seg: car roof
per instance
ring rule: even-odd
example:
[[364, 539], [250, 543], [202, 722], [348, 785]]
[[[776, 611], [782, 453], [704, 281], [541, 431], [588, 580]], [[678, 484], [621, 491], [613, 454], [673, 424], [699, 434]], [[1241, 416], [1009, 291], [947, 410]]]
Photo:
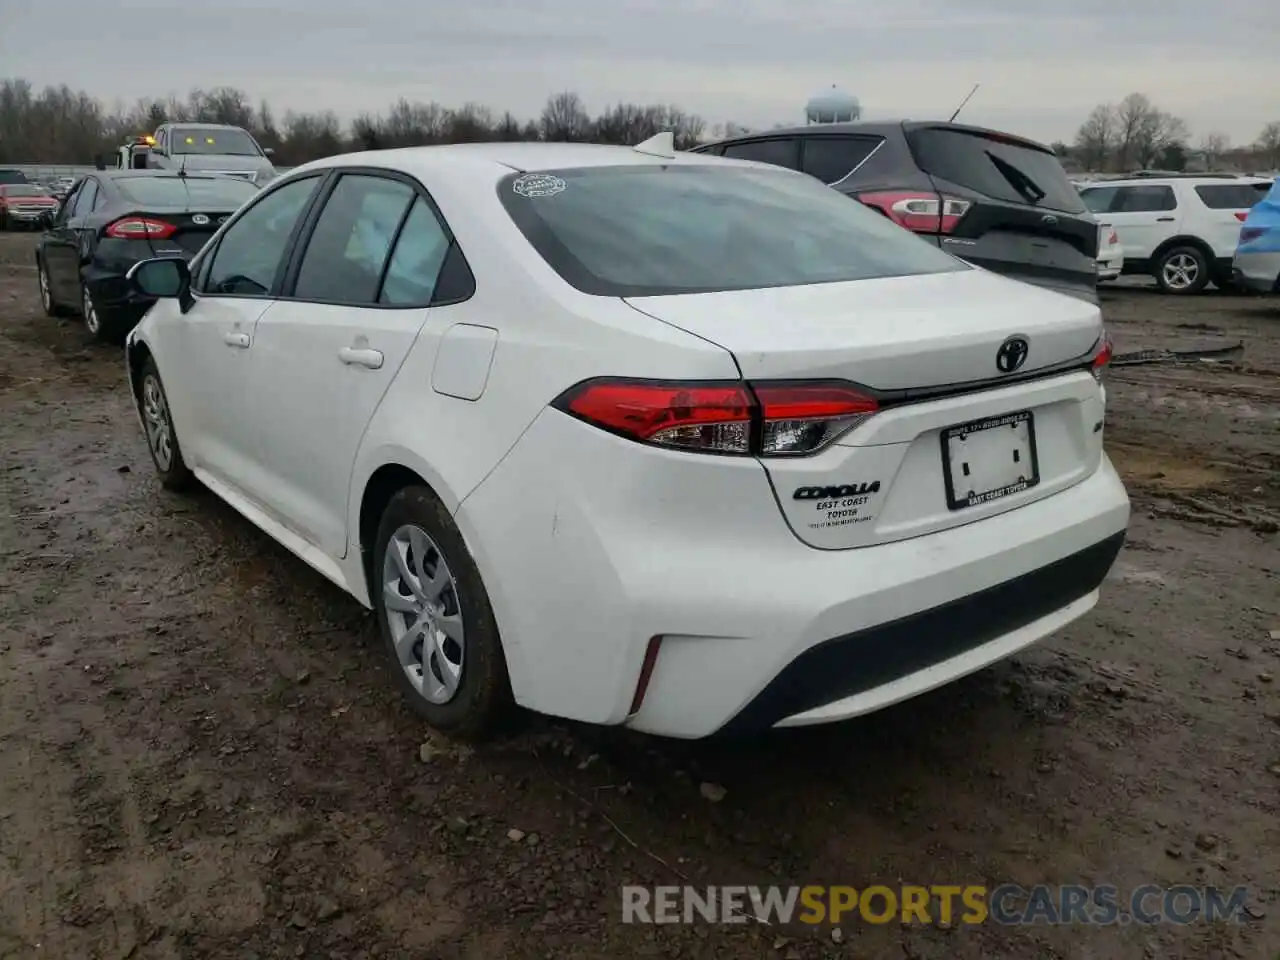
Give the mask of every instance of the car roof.
[[883, 121], [857, 121], [803, 125], [756, 131], [698, 145], [700, 149], [721, 144], [784, 136], [804, 136], [847, 135], [855, 134], [887, 137], [924, 129], [941, 129], [997, 138], [1009, 142], [1048, 152], [1053, 152], [1045, 144], [999, 130], [944, 121], [887, 120]]
[[160, 126], [191, 128], [202, 129], [226, 129], [245, 130], [245, 128], [237, 125], [231, 124], [191, 121], [168, 121]]
[[1212, 174], [1198, 175], [1184, 175], [1162, 176], [1144, 176], [1119, 178], [1089, 182], [1088, 187], [1134, 186], [1145, 185], [1171, 185], [1175, 183], [1185, 183], [1192, 186], [1207, 185], [1222, 185], [1241, 184], [1248, 185], [1271, 182], [1269, 178], [1244, 175], [1216, 175]]
[[210, 171], [198, 170], [182, 172], [168, 169], [143, 169], [112, 168], [105, 170], [96, 170], [85, 176], [94, 176], [101, 179], [110, 180], [133, 178], [179, 179], [228, 180], [238, 180], [239, 178], [219, 176], [217, 171]]
[[311, 162], [290, 171], [290, 176], [301, 172], [347, 166], [381, 167], [410, 174], [489, 167], [497, 178], [511, 173], [536, 172], [571, 168], [650, 165], [725, 165], [782, 170], [777, 166], [678, 151], [671, 156], [658, 156], [640, 152], [632, 147], [584, 143], [520, 142], [485, 142], [412, 147], [342, 154]]

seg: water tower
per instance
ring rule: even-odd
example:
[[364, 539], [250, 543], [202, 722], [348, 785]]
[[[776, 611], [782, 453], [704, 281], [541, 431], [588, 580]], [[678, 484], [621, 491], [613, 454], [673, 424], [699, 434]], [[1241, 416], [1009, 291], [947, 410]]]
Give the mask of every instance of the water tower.
[[806, 106], [806, 123], [812, 124], [858, 121], [861, 115], [861, 107], [857, 98], [833, 85], [831, 88], [821, 91], [810, 98]]

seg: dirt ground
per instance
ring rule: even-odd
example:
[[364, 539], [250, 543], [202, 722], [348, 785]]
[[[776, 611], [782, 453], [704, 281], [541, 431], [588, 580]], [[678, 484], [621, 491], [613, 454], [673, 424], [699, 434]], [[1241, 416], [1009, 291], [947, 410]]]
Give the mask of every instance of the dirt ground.
[[[31, 235], [0, 235], [0, 957], [75, 958], [626, 958], [1185, 958], [1280, 957], [1280, 639], [1280, 401], [1280, 306], [1224, 294], [1174, 300], [1140, 289], [1108, 291], [1104, 309], [1119, 350], [1245, 344], [1240, 362], [1116, 368], [1110, 385], [1109, 447], [1135, 498], [1131, 536], [1096, 611], [1038, 648], [948, 688], [861, 721], [730, 745], [675, 743], [527, 717], [500, 743], [469, 751], [432, 739], [394, 695], [369, 615], [209, 494], [178, 498], [159, 489], [127, 396], [119, 352], [91, 344], [78, 321], [45, 319], [38, 307]], [[1251, 914], [1240, 924], [1106, 928], [877, 926], [855, 921], [840, 928], [622, 924], [619, 886], [684, 883], [702, 884], [1051, 883], [1249, 886]], [[703, 796], [704, 781], [726, 789], [718, 803]]]

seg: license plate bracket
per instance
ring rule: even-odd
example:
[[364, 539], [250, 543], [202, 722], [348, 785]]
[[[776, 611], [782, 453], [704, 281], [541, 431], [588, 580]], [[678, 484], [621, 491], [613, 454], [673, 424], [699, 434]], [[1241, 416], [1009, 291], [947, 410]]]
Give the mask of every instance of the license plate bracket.
[[944, 429], [940, 435], [943, 475], [948, 508], [953, 511], [981, 505], [1036, 486], [1040, 481], [1033, 414], [1029, 410], [1012, 413], [957, 425]]

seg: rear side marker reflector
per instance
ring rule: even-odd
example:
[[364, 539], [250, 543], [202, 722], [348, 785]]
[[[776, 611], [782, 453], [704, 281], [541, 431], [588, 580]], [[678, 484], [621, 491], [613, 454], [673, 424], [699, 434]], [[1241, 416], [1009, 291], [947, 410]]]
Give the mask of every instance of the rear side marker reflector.
[[552, 403], [556, 408], [590, 424], [636, 442], [705, 453], [750, 456], [799, 456], [819, 451], [878, 411], [878, 400], [841, 381], [788, 382], [685, 382], [609, 379], [596, 379], [577, 384]]

